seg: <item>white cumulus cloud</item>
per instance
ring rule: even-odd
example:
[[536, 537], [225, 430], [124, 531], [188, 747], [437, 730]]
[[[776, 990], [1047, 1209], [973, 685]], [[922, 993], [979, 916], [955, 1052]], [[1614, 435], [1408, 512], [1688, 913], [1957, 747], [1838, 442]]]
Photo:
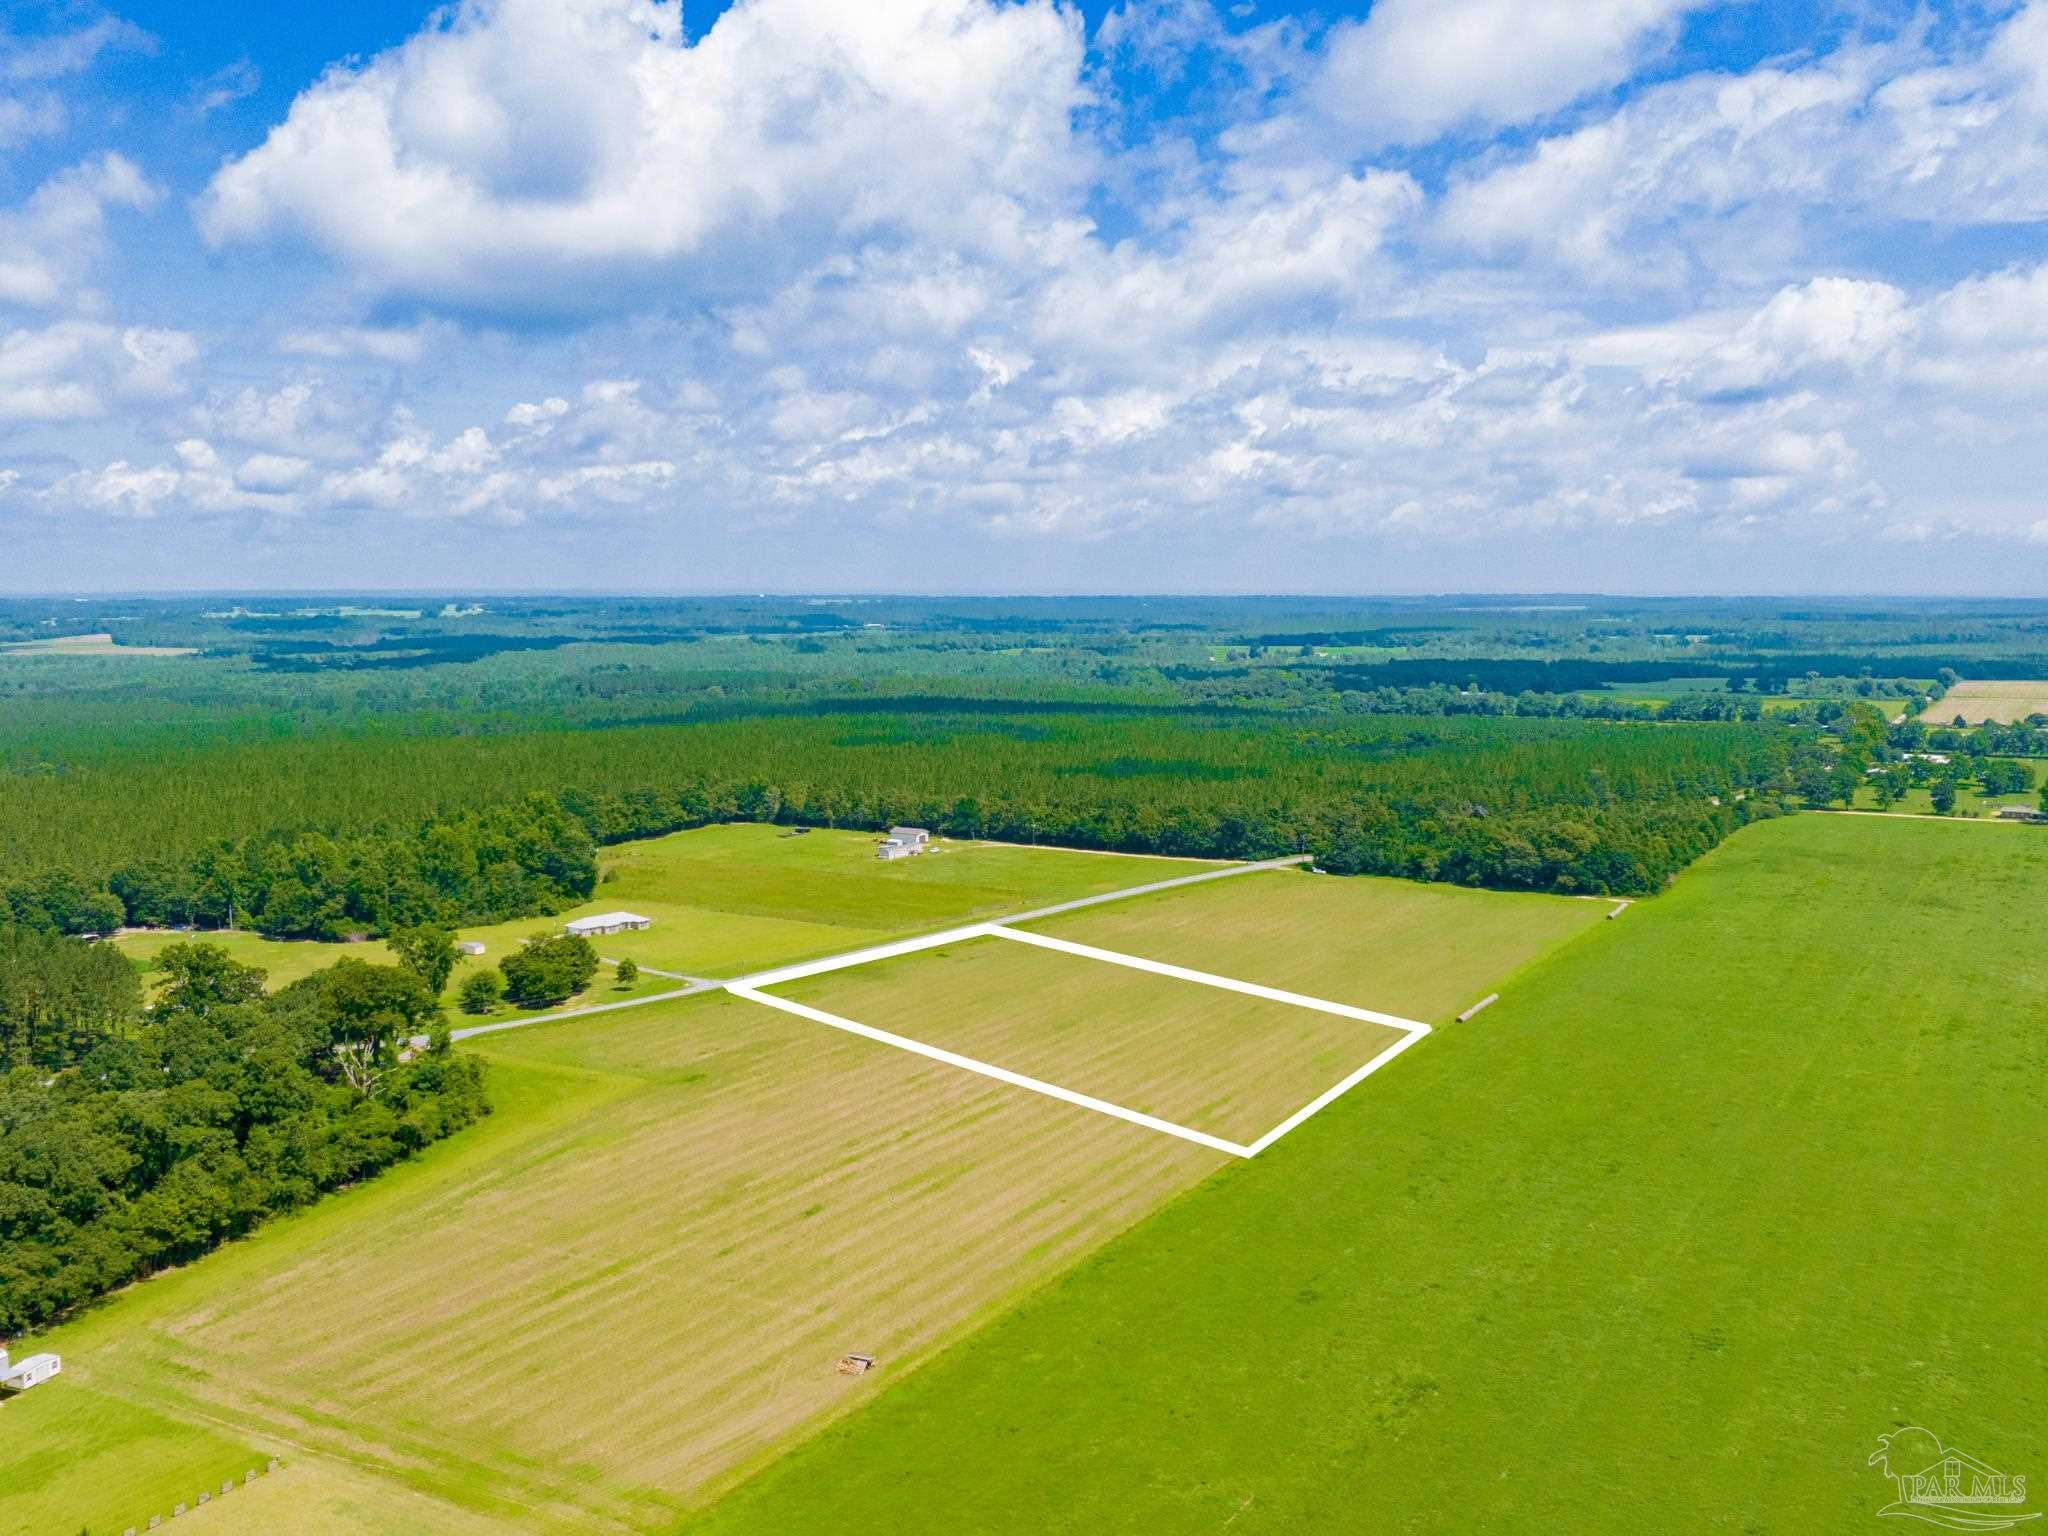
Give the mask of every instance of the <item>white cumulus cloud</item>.
[[997, 4], [992, 0], [743, 0], [687, 45], [676, 6], [656, 0], [463, 0], [405, 44], [356, 66], [338, 66], [302, 94], [262, 146], [221, 168], [204, 199], [203, 227], [218, 242], [294, 230], [389, 290], [515, 308], [551, 291], [535, 275], [601, 271], [609, 281], [555, 293], [554, 302], [601, 307], [631, 304], [636, 287], [693, 258], [701, 282], [746, 286], [784, 245], [914, 229], [977, 248], [1027, 247], [1082, 174], [1069, 120], [1084, 98], [1078, 20], [1048, 3]]
[[1327, 64], [1316, 90], [1322, 106], [1332, 117], [1384, 142], [1429, 140], [1451, 128], [1519, 123], [1566, 106], [1591, 90], [1616, 84], [1672, 40], [1680, 17], [1715, 0], [1377, 0], [1364, 21], [1339, 27], [1328, 45]]
[[161, 196], [130, 160], [115, 152], [79, 164], [44, 181], [19, 208], [0, 211], [0, 303], [47, 309], [97, 307], [98, 297], [87, 278], [106, 253], [107, 213], [111, 209], [145, 210]]

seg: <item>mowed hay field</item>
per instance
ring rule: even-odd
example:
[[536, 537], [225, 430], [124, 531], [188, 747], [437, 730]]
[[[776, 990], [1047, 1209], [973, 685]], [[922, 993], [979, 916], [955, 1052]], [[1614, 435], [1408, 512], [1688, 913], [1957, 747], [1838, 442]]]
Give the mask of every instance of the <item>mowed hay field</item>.
[[[1234, 1158], [742, 1001], [717, 995], [487, 1036], [496, 1111], [488, 1120], [361, 1187], [135, 1288], [40, 1341], [66, 1355], [66, 1375], [23, 1402], [45, 1411], [72, 1405], [72, 1428], [0, 1440], [0, 1532], [122, 1528], [239, 1469], [246, 1454], [281, 1455], [288, 1480], [239, 1491], [205, 1516], [215, 1529], [393, 1532], [666, 1530], [782, 1450], [863, 1403]], [[103, 1445], [148, 1435], [148, 1472], [121, 1480], [57, 1477], [82, 1422]], [[1473, 939], [1499, 940], [1485, 895], [1445, 890], [1449, 910], [1474, 914]], [[877, 1353], [882, 1367], [858, 1380], [831, 1369], [845, 1350]], [[1361, 1091], [1374, 1097], [1435, 1042], [1427, 1042]], [[1093, 869], [1151, 878], [1139, 860], [1099, 859]], [[1089, 969], [1093, 963], [1013, 944], [1016, 952]], [[292, 1486], [295, 1525], [272, 1522]], [[1335, 975], [1333, 991], [1358, 996], [1362, 982]], [[1370, 881], [1387, 901], [1409, 888]]]
[[1964, 680], [1959, 681], [1923, 711], [1919, 718], [1930, 724], [1951, 724], [1959, 714], [1972, 726], [1987, 721], [2006, 723], [2022, 720], [2035, 713], [2048, 714], [2048, 681], [2000, 680]]
[[195, 648], [183, 647], [117, 644], [109, 632], [35, 640], [0, 643], [0, 658], [71, 657], [87, 656], [96, 657], [149, 658], [182, 657], [198, 654]]
[[994, 937], [981, 937], [782, 984], [773, 994], [1228, 1140], [1247, 1144], [1404, 1036], [1398, 1029]]
[[1660, 895], [1529, 968], [1490, 1011], [1437, 1033], [1255, 1160], [1234, 1164], [740, 1491], [690, 1530], [711, 1536], [831, 1529], [845, 1509], [883, 1533], [1179, 1533], [1845, 1531], [1864, 1529], [1896, 1490], [1866, 1462], [1884, 1434], [1917, 1423], [2002, 1470], [2048, 1466], [2048, 1324], [2036, 1259], [2048, 1246], [2048, 840], [1897, 818], [1795, 816], [1741, 831]]
[[326, 1458], [309, 1458], [284, 1464], [202, 1507], [191, 1506], [175, 1527], [178, 1536], [416, 1536], [504, 1536], [504, 1523], [411, 1491], [377, 1475]]
[[1428, 1022], [1451, 1018], [1532, 959], [1604, 920], [1613, 901], [1473, 890], [1370, 877], [1332, 877], [1289, 869], [1262, 871], [1021, 924], [1028, 931]]
[[[660, 1530], [752, 1459], [870, 1395], [925, 1354], [1220, 1165], [1223, 1155], [722, 995], [495, 1037], [489, 1051], [500, 1110], [487, 1125], [385, 1177], [132, 1292], [46, 1341], [68, 1358], [51, 1402], [78, 1387], [269, 1448], [374, 1470], [409, 1492], [534, 1531]], [[862, 1380], [836, 1375], [833, 1362], [848, 1349], [879, 1354], [883, 1367]], [[117, 1529], [147, 1509], [88, 1510]], [[0, 1491], [0, 1531], [12, 1516]]]

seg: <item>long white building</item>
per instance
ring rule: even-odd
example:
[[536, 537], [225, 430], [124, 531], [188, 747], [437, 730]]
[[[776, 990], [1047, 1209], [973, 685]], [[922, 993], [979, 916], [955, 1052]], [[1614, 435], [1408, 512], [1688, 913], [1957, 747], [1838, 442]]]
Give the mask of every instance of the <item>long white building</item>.
[[565, 925], [565, 932], [571, 935], [589, 937], [632, 930], [644, 930], [651, 927], [652, 919], [623, 910], [574, 919]]
[[61, 1358], [53, 1353], [39, 1353], [11, 1363], [6, 1349], [0, 1349], [0, 1392], [15, 1393], [24, 1391], [60, 1373], [62, 1366]]

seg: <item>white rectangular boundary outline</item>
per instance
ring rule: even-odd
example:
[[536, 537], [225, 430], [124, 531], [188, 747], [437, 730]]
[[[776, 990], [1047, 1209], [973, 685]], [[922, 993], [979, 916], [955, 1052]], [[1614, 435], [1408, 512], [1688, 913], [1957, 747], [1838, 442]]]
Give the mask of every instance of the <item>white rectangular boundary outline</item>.
[[[1431, 1032], [1426, 1023], [990, 923], [963, 927], [758, 973], [727, 983], [726, 991], [780, 1011], [917, 1054], [983, 1076], [1241, 1158], [1253, 1158]], [[944, 945], [985, 937], [1000, 938], [1400, 1030], [1402, 1037], [1251, 1143], [1238, 1143], [995, 1065], [767, 993], [763, 988]]]

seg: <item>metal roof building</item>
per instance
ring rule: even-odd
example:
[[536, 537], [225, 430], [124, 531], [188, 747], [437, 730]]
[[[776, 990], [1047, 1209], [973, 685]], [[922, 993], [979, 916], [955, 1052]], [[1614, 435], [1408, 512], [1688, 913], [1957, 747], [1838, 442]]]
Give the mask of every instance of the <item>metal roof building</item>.
[[565, 932], [571, 935], [587, 937], [631, 930], [643, 930], [651, 927], [652, 919], [631, 912], [615, 911], [572, 920], [565, 925]]

